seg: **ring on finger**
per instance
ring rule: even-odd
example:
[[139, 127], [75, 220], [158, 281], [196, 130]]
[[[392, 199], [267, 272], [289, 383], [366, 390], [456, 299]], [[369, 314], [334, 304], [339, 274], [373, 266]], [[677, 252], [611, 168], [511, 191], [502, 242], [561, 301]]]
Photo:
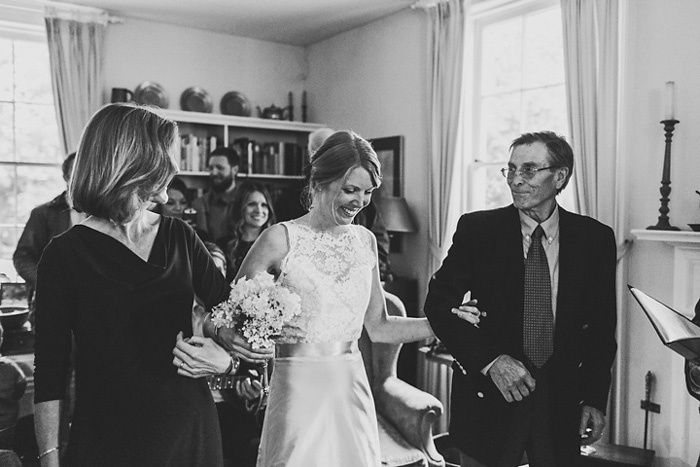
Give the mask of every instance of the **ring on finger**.
[[180, 369], [184, 369], [183, 368], [185, 364], [185, 363], [183, 360], [179, 366]]

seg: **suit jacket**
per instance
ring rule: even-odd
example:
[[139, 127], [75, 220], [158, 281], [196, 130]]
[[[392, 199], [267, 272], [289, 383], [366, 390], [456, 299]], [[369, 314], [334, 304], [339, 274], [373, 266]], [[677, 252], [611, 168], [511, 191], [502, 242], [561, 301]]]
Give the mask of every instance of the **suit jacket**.
[[[450, 430], [451, 438], [461, 451], [487, 465], [495, 463], [505, 439], [515, 403], [507, 403], [490, 378], [479, 371], [503, 353], [522, 362], [526, 362], [523, 350], [524, 269], [522, 236], [518, 210], [512, 205], [504, 208], [466, 214], [461, 217], [450, 249], [441, 267], [430, 282], [425, 311], [436, 334], [454, 357]], [[611, 379], [611, 369], [617, 346], [615, 339], [616, 313], [615, 271], [616, 265], [616, 246], [612, 230], [594, 219], [570, 213], [560, 207], [559, 242], [559, 280], [553, 354], [548, 363], [552, 389], [550, 398], [555, 450], [559, 465], [574, 465], [578, 456], [580, 440], [578, 430], [582, 405], [588, 405], [605, 412]], [[470, 289], [481, 310], [488, 312], [477, 328], [453, 315], [451, 308], [459, 306], [464, 295]]]
[[45, 248], [52, 238], [68, 230], [71, 226], [70, 209], [66, 200], [66, 192], [64, 192], [49, 202], [36, 207], [32, 211], [13, 255], [13, 263], [18, 273], [28, 284], [32, 289], [36, 287], [36, 279], [38, 263]]

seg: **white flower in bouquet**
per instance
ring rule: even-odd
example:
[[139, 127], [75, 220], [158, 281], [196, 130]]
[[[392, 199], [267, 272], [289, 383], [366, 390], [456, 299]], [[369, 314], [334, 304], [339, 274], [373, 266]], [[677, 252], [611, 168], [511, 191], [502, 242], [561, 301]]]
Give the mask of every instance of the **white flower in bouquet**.
[[253, 279], [248, 279], [244, 276], [232, 285], [231, 291], [227, 300], [215, 306], [212, 310], [212, 322], [217, 326], [237, 329], [255, 349], [274, 346], [273, 338], [281, 333], [283, 326], [301, 312], [300, 297], [295, 293], [275, 282], [274, 277], [266, 272], [256, 275]]

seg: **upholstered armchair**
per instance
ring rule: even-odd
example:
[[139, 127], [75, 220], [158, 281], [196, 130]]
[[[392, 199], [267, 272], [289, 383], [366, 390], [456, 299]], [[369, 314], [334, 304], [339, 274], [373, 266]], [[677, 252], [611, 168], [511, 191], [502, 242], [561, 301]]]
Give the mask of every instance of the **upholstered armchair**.
[[[442, 413], [443, 407], [438, 399], [398, 378], [396, 368], [401, 345], [375, 343], [371, 342], [365, 332], [360, 340], [360, 346], [375, 402], [379, 427], [380, 447], [383, 467], [415, 466], [432, 467], [445, 467], [445, 461], [435, 447], [432, 429], [434, 423]], [[397, 298], [388, 304], [389, 314], [407, 316], [403, 303]]]

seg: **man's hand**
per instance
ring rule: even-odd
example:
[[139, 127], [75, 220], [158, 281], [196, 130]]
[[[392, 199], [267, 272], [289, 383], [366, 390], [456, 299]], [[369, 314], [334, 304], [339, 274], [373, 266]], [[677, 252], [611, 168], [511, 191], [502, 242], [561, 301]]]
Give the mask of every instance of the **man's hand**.
[[589, 445], [594, 443], [600, 439], [606, 424], [605, 415], [599, 410], [590, 406], [583, 406], [579, 431], [582, 445]]
[[519, 361], [505, 354], [498, 357], [488, 371], [489, 375], [507, 402], [520, 401], [531, 393], [535, 389], [536, 383], [534, 379], [524, 365]]
[[263, 391], [263, 385], [257, 380], [249, 377], [242, 380], [238, 380], [236, 383], [235, 389], [238, 396], [242, 399], [248, 402], [255, 400], [259, 398]]

